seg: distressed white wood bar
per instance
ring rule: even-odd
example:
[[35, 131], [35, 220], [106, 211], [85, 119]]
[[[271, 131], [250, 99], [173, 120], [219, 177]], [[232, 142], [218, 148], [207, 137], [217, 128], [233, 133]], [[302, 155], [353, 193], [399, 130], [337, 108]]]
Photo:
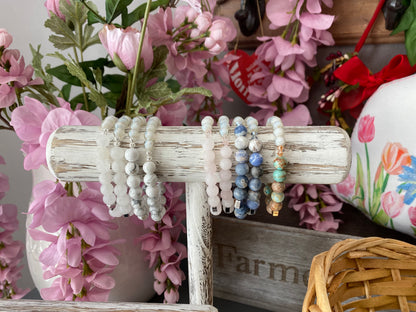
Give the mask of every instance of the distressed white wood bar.
[[[156, 133], [153, 160], [157, 162], [156, 173], [161, 181], [178, 182], [186, 182], [187, 212], [187, 223], [190, 305], [212, 305], [213, 300], [212, 235], [211, 218], [206, 202], [205, 188], [204, 184], [205, 178], [202, 144], [204, 140], [204, 135], [200, 127], [160, 127]], [[341, 182], [348, 174], [351, 162], [350, 139], [346, 132], [340, 128], [327, 126], [317, 127], [285, 127], [285, 137], [286, 141], [284, 155], [288, 161], [287, 170], [287, 183], [331, 184]], [[47, 147], [47, 160], [50, 171], [57, 178], [63, 181], [97, 181], [99, 173], [96, 166], [96, 139], [102, 133], [99, 127], [85, 126], [66, 126], [58, 129], [50, 136]], [[259, 127], [258, 137], [263, 143], [264, 170], [263, 182], [271, 182], [274, 168], [272, 164], [275, 148], [272, 127]], [[213, 127], [214, 149], [220, 160], [219, 150], [224, 144], [217, 127]], [[143, 163], [145, 152], [143, 147], [144, 139], [144, 132], [142, 132], [137, 146]], [[126, 140], [121, 142], [122, 147], [129, 148], [129, 142], [126, 136]], [[230, 134], [229, 143], [233, 146], [235, 136]]]

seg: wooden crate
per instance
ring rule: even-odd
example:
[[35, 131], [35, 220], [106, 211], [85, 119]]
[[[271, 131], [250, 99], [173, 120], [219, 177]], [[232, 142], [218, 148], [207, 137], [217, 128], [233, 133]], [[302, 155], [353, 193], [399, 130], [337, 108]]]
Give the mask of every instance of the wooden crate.
[[233, 301], [273, 311], [300, 311], [307, 288], [309, 270], [312, 259], [316, 255], [327, 250], [335, 243], [348, 238], [357, 238], [354, 236], [313, 231], [299, 228], [248, 221], [225, 217], [218, 217], [213, 219], [213, 249], [214, 271], [214, 296]]

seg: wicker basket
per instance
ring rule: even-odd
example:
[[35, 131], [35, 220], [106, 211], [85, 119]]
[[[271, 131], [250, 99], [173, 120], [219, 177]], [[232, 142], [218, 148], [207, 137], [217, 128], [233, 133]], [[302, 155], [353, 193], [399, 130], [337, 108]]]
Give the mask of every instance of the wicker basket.
[[312, 261], [307, 292], [303, 304], [302, 312], [337, 312], [352, 311], [356, 312], [373, 311], [416, 311], [416, 246], [397, 240], [374, 237], [359, 239], [348, 239], [335, 244], [329, 250], [314, 257]]

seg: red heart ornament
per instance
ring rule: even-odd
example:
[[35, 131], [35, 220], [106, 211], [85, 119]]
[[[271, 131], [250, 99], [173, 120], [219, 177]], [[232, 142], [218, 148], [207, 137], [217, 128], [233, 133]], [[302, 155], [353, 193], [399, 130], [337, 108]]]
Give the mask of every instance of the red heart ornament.
[[260, 70], [260, 68], [256, 62], [257, 58], [256, 54], [249, 55], [245, 52], [241, 50], [230, 51], [229, 54], [239, 57], [227, 63], [227, 67], [230, 75], [230, 85], [233, 90], [245, 103], [250, 104], [252, 103], [248, 100], [249, 92], [249, 86], [255, 85], [259, 82], [249, 82], [252, 75]]

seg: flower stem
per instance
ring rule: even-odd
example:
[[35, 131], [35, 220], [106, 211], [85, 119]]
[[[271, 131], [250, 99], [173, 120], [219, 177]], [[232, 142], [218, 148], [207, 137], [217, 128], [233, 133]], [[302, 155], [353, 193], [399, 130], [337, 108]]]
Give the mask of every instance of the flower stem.
[[80, 0], [81, 3], [93, 14], [104, 24], [107, 24], [107, 22], [105, 18], [100, 15], [85, 2], [85, 0]]
[[129, 111], [127, 111], [127, 107], [131, 108], [133, 104], [134, 93], [136, 88], [139, 65], [141, 58], [141, 53], [144, 41], [146, 31], [147, 23], [150, 11], [152, 0], [147, 0], [146, 8], [144, 16], [144, 18], [142, 26], [140, 39], [139, 43], [138, 50], [135, 67], [134, 68], [132, 83], [131, 87], [128, 91], [128, 93], [127, 97], [128, 101], [126, 104], [126, 113], [129, 114]]
[[371, 195], [370, 197], [371, 191], [371, 185], [370, 168], [370, 163], [368, 151], [368, 147], [366, 142], [364, 143], [365, 147], [366, 156], [367, 172], [367, 176], [368, 200], [368, 204], [369, 210], [371, 207]]

